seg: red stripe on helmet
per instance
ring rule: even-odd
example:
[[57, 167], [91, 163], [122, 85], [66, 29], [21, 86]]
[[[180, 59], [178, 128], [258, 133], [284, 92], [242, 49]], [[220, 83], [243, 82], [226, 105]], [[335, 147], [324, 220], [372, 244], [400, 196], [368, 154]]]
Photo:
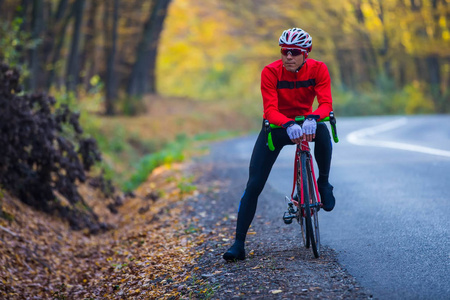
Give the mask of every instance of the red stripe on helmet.
[[295, 45], [285, 44], [281, 44], [280, 47], [285, 48], [292, 48], [301, 49], [306, 51], [309, 48], [305, 48]]

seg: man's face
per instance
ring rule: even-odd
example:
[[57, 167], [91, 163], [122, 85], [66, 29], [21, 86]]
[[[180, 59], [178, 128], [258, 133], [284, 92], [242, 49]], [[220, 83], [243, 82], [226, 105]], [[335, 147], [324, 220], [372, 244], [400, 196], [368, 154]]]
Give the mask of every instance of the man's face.
[[[299, 49], [295, 49], [283, 48], [281, 50], [281, 57], [283, 64], [286, 69], [287, 70], [291, 72], [296, 72], [297, 69], [301, 66], [304, 61], [304, 56]], [[295, 54], [299, 54], [300, 55], [295, 55]], [[300, 52], [301, 54], [298, 53]]]

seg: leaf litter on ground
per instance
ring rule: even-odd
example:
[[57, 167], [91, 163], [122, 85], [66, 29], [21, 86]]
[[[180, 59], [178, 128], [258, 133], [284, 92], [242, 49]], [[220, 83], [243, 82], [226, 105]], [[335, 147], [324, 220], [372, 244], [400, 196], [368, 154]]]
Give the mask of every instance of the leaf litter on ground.
[[[116, 215], [111, 213], [102, 205], [99, 195], [86, 186], [81, 187], [83, 196], [99, 216], [101, 220], [113, 225], [113, 229], [99, 235], [90, 235], [84, 231], [72, 231], [67, 224], [55, 217], [34, 210], [5, 193], [2, 198], [0, 207], [10, 218], [0, 218], [0, 298], [12, 299], [35, 298], [77, 299], [90, 298], [116, 299], [120, 298], [175, 299], [189, 293], [192, 288], [202, 288], [202, 279], [192, 279], [189, 270], [195, 267], [195, 259], [205, 252], [199, 247], [207, 236], [195, 226], [196, 220], [192, 218], [180, 219], [181, 213], [193, 207], [185, 207], [184, 200], [188, 197], [194, 197], [197, 191], [181, 192], [177, 182], [182, 180], [182, 164], [173, 164], [160, 167], [154, 170], [146, 182], [135, 191], [135, 197], [126, 199]], [[160, 197], [155, 200], [155, 193]], [[185, 284], [189, 279], [191, 284]]]

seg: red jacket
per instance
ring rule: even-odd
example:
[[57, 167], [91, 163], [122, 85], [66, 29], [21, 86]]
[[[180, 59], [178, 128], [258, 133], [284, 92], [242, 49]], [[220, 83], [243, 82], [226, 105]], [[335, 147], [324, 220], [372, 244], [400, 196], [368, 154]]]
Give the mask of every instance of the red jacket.
[[[264, 118], [273, 124], [280, 126], [293, 120], [297, 116], [317, 115], [321, 118], [327, 117], [332, 109], [332, 100], [330, 84], [330, 76], [326, 65], [322, 62], [311, 59], [307, 59], [305, 63], [299, 71], [294, 73], [286, 70], [283, 66], [281, 59], [266, 66], [263, 70], [261, 76], [261, 91], [263, 99], [264, 111]], [[312, 111], [313, 102], [316, 95], [319, 104], [316, 110]]]

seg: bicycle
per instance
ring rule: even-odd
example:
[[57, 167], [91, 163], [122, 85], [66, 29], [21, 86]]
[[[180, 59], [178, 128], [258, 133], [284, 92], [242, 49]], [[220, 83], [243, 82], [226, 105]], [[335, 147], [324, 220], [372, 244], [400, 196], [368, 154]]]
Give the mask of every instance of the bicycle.
[[[288, 203], [288, 211], [284, 213], [283, 220], [285, 224], [291, 224], [295, 218], [300, 225], [302, 235], [303, 245], [307, 248], [312, 247], [313, 253], [317, 259], [320, 255], [320, 237], [318, 213], [322, 205], [321, 202], [315, 175], [314, 171], [314, 167], [309, 145], [308, 141], [302, 141], [301, 144], [297, 144], [295, 155], [294, 176], [294, 183], [290, 199], [286, 196]], [[336, 120], [333, 112], [327, 117], [317, 122], [330, 122], [334, 142], [337, 143], [339, 141], [336, 129]], [[268, 132], [268, 146], [271, 151], [275, 149], [273, 143], [270, 130], [282, 127], [265, 122], [266, 128]], [[303, 116], [294, 118], [296, 122], [301, 126], [306, 117]], [[298, 191], [294, 197], [295, 188]]]

